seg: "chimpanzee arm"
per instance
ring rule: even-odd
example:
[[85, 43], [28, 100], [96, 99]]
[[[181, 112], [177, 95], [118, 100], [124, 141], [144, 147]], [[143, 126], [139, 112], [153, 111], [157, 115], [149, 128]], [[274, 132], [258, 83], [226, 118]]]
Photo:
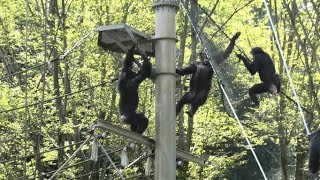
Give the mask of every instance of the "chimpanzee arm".
[[143, 64], [142, 65], [142, 69], [138, 72], [137, 76], [136, 76], [130, 80], [129, 81], [129, 85], [133, 86], [137, 86], [144, 80], [149, 77], [150, 77], [152, 69], [152, 66], [150, 60], [144, 52], [142, 52], [142, 57], [144, 60]]
[[197, 70], [197, 68], [195, 64], [193, 64], [195, 63], [191, 64], [188, 66], [182, 69], [176, 69], [176, 73], [182, 76], [183, 75], [192, 74], [196, 72]]
[[259, 59], [254, 58], [253, 62], [251, 62], [249, 58], [242, 56], [244, 55], [238, 54], [236, 56], [243, 61], [243, 62], [245, 66], [249, 71], [252, 74], [250, 75], [254, 75], [257, 72], [259, 67], [258, 60]]
[[146, 54], [144, 50], [142, 51], [142, 55], [141, 55], [144, 61], [142, 66], [142, 70], [140, 71], [143, 75], [144, 76], [147, 78], [150, 77], [152, 69], [152, 64], [151, 66], [150, 60]]
[[236, 40], [238, 39], [241, 33], [239, 32], [237, 32], [232, 38], [228, 46], [223, 54], [224, 61], [226, 59], [227, 59], [233, 50], [235, 45]]
[[122, 72], [129, 72], [127, 71], [131, 70], [134, 59], [134, 52], [135, 46], [133, 46], [127, 53], [125, 58], [123, 64]]

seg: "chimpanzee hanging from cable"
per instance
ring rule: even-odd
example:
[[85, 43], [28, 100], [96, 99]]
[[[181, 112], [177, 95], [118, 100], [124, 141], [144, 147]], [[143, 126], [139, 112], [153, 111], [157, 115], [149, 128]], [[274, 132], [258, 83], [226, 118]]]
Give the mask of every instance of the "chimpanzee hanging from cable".
[[135, 45], [127, 52], [124, 62], [123, 66], [119, 80], [118, 89], [120, 93], [119, 108], [120, 119], [125, 123], [130, 125], [130, 130], [142, 134], [148, 126], [148, 120], [143, 113], [138, 113], [136, 112], [138, 105], [139, 101], [138, 92], [139, 85], [147, 78], [151, 75], [152, 66], [149, 59], [144, 51], [140, 52], [143, 59], [142, 69], [137, 73], [132, 70], [134, 58], [134, 53]]
[[237, 54], [237, 57], [241, 60], [242, 60], [244, 64], [251, 74], [252, 75], [253, 75], [257, 72], [259, 73], [260, 81], [261, 79], [262, 83], [256, 84], [249, 89], [249, 95], [251, 99], [257, 107], [259, 106], [259, 102], [256, 96], [256, 94], [260, 94], [268, 92], [272, 94], [276, 94], [280, 93], [280, 81], [279, 77], [276, 73], [274, 65], [272, 60], [270, 56], [259, 47], [255, 47], [250, 52], [253, 56], [253, 60], [251, 63], [250, 59], [240, 54]]
[[[190, 104], [190, 110], [186, 112], [190, 117], [193, 117], [199, 107], [205, 103], [212, 85], [213, 70], [208, 58], [206, 54], [202, 52], [199, 52], [200, 62], [196, 62], [191, 64], [183, 69], [176, 69], [176, 73], [182, 76], [183, 75], [191, 74], [190, 86], [190, 90], [182, 96], [182, 97], [179, 101], [176, 106], [176, 115], [178, 115], [185, 104]], [[221, 57], [225, 59], [228, 57], [234, 48], [236, 39], [240, 36], [241, 32], [237, 32], [232, 38], [227, 48], [223, 53]]]

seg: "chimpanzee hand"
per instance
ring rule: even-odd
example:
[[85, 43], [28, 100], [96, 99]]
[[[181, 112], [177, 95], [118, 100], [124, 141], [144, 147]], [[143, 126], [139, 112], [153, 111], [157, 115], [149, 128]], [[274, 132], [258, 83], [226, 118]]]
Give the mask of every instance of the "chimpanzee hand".
[[241, 54], [236, 54], [237, 58], [238, 57], [240, 63], [240, 60], [244, 60], [246, 58]]
[[238, 39], [238, 38], [241, 34], [241, 32], [237, 32], [232, 38], [232, 40], [234, 40]]
[[180, 71], [181, 72], [179, 68], [178, 70], [176, 67], [176, 73], [180, 75]]
[[142, 49], [141, 52], [140, 52], [143, 59], [144, 60], [149, 60], [149, 59], [144, 49]]
[[141, 49], [141, 55], [143, 56], [147, 56], [146, 53], [147, 52], [143, 49]]
[[135, 45], [133, 44], [129, 51], [133, 51], [135, 49]]

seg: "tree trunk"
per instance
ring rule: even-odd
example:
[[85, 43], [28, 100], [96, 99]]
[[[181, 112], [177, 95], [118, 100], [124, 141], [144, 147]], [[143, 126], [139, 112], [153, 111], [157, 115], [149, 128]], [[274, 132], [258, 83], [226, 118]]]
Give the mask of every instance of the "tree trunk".
[[[278, 130], [279, 135], [280, 151], [280, 162], [282, 173], [282, 178], [283, 180], [287, 180], [289, 179], [288, 170], [288, 142], [286, 132], [286, 127], [283, 125], [286, 123], [282, 122], [285, 120], [283, 116], [284, 113], [285, 115], [285, 108], [286, 106], [284, 97], [280, 96], [279, 104], [277, 108], [277, 112]], [[282, 62], [280, 59], [279, 67], [279, 71], [280, 77], [285, 76], [283, 60]], [[287, 57], [291, 56], [291, 45], [289, 42], [289, 48]], [[275, 22], [278, 28], [278, 24], [277, 11], [275, 10], [276, 15], [274, 16], [276, 17]], [[289, 41], [293, 39], [292, 33], [289, 37]], [[282, 83], [282, 89], [286, 89], [286, 87], [284, 87], [285, 83]], [[283, 39], [284, 39], [283, 43], [285, 44], [287, 41], [285, 40], [286, 36], [285, 35]], [[272, 35], [272, 41], [274, 45], [276, 43], [275, 42]], [[278, 48], [278, 52], [279, 57], [281, 57], [280, 53]], [[275, 4], [275, 9], [277, 9], [276, 6]]]
[[302, 21], [297, 14], [300, 12], [297, 8], [295, 0], [293, 3], [292, 1], [292, 6], [291, 10], [289, 6], [287, 3], [283, 3], [285, 4], [285, 8], [289, 15], [291, 24], [291, 28], [293, 29], [294, 34], [297, 39], [299, 47], [303, 50], [302, 51], [304, 58], [304, 63], [308, 77], [309, 95], [311, 99], [308, 100], [313, 102], [312, 103], [318, 112], [320, 112], [320, 106], [318, 96], [315, 90], [314, 82], [313, 81], [313, 77], [309, 63], [309, 58], [308, 54], [309, 49], [313, 50], [317, 50], [316, 49], [315, 47], [308, 47], [309, 45], [312, 46], [312, 42], [311, 44], [309, 37], [305, 39], [305, 41], [301, 39], [302, 37], [299, 33], [299, 31], [296, 25], [297, 23], [298, 22], [302, 28], [302, 30], [304, 33], [303, 37], [308, 37], [309, 32], [304, 28], [304, 25]]
[[297, 137], [296, 155], [296, 164], [295, 179], [298, 180], [304, 180], [304, 170], [303, 172], [304, 166], [304, 161], [306, 153], [304, 152], [307, 150], [302, 147], [302, 142], [304, 142], [303, 137], [302, 138], [301, 135]]
[[[317, 53], [317, 46], [314, 46], [314, 43], [311, 42], [309, 37], [312, 32], [305, 27], [305, 20], [302, 20], [300, 14], [296, 1], [292, 1], [290, 7], [288, 3], [284, 3], [285, 9], [288, 13], [290, 20], [290, 27], [293, 31], [293, 33], [297, 41], [298, 48], [301, 49], [303, 56], [298, 59], [304, 60], [303, 63], [305, 71], [302, 73], [306, 73], [308, 77], [308, 86], [307, 91], [308, 97], [307, 95], [307, 100], [312, 107], [312, 111], [316, 110], [316, 111], [320, 112], [320, 107], [319, 103], [318, 94], [314, 84], [314, 79], [310, 65], [310, 62], [313, 63], [312, 59], [312, 55], [310, 57], [310, 50], [312, 54]], [[302, 141], [302, 137], [298, 137], [297, 140], [298, 140], [296, 148], [296, 164], [295, 179], [303, 179], [305, 176], [303, 169], [303, 165], [305, 161], [306, 152], [303, 148]], [[309, 126], [313, 125], [313, 114], [309, 118]], [[303, 129], [302, 134], [307, 134]], [[317, 28], [315, 28], [316, 33], [313, 34], [317, 35]]]
[[[288, 156], [287, 143], [285, 131], [285, 127], [283, 125], [283, 118], [280, 114], [280, 120], [278, 126], [279, 139], [280, 145], [280, 154], [281, 162], [282, 178], [283, 180], [287, 180], [289, 179], [288, 174]], [[280, 113], [283, 111], [282, 104], [284, 104], [283, 98], [281, 98], [280, 101], [280, 105], [279, 110], [280, 108]]]
[[[188, 121], [187, 138], [186, 146], [185, 150], [188, 151], [189, 151], [192, 144], [193, 125], [194, 124], [193, 119], [193, 118], [188, 117]], [[195, 61], [196, 57], [197, 57], [196, 53], [197, 41], [197, 33], [194, 31], [192, 27], [191, 26], [192, 32], [191, 37], [192, 41], [191, 46], [191, 60], [194, 61]], [[193, 1], [191, 1], [191, 7], [190, 16], [192, 21], [197, 28], [198, 20], [197, 3], [197, 0]]]
[[[182, 68], [185, 55], [185, 51], [186, 39], [188, 32], [188, 18], [185, 14], [184, 19], [184, 26], [183, 31], [181, 35], [180, 48], [181, 54], [180, 54], [178, 63], [177, 68], [180, 69]], [[184, 120], [183, 113], [180, 113], [179, 117], [178, 115], [178, 148], [183, 150], [185, 141], [184, 136]], [[185, 78], [184, 81], [178, 81], [177, 86], [177, 100], [179, 100], [182, 96], [185, 83]], [[188, 4], [190, 0], [186, 0], [186, 4]]]
[[[53, 62], [53, 77], [54, 93], [55, 97], [59, 97], [60, 96], [60, 92], [59, 77], [60, 64], [59, 60]], [[55, 18], [60, 16], [59, 15], [58, 4], [57, 0], [50, 0], [49, 12], [52, 16], [54, 18], [49, 21], [49, 27], [53, 33], [55, 26], [56, 28]], [[55, 101], [55, 105], [58, 113], [59, 121], [61, 125], [65, 124], [65, 120], [63, 112], [62, 98], [57, 98]], [[63, 161], [64, 162], [63, 158], [64, 154], [64, 148], [60, 148], [58, 151], [58, 166], [62, 165]], [[60, 129], [58, 135], [58, 146], [60, 147], [64, 146], [64, 136]], [[53, 46], [55, 46], [55, 42], [52, 42], [51, 45], [53, 57], [57, 57], [58, 55], [57, 49]]]

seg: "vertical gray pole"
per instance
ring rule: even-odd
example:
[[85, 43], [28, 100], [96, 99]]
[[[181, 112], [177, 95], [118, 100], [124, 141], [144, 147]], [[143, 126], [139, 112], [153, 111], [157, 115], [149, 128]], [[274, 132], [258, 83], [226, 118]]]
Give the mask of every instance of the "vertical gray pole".
[[176, 119], [175, 112], [175, 86], [176, 80], [175, 76], [176, 58], [176, 14], [179, 7], [179, 4], [177, 0], [155, 0], [153, 6], [155, 14], [155, 57], [156, 61], [155, 68], [158, 74], [155, 81], [156, 109], [156, 143], [155, 176], [155, 180], [176, 180], [176, 144], [175, 123]]

